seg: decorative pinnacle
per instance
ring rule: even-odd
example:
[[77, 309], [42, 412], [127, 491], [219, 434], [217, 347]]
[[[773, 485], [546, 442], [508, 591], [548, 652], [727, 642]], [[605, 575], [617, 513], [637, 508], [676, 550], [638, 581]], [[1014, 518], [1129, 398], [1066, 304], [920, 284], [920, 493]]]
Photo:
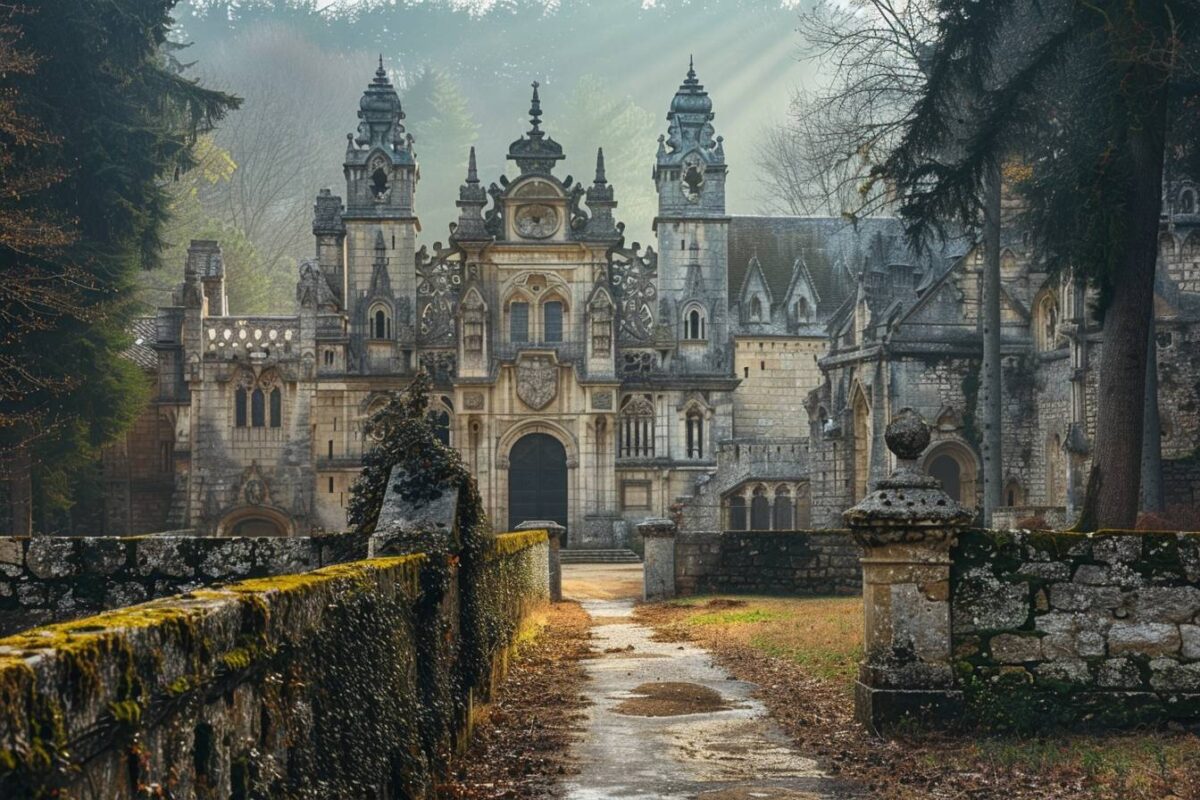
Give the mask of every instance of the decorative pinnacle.
[[685, 81], [685, 84], [694, 85], [699, 83], [694, 68], [694, 58], [690, 53], [689, 58], [689, 67]]
[[930, 443], [931, 436], [929, 427], [918, 412], [910, 408], [903, 408], [895, 414], [885, 429], [885, 441], [890, 451], [902, 461], [915, 462]]
[[597, 185], [604, 185], [607, 183], [606, 178], [604, 156], [602, 147], [597, 149], [596, 170], [594, 182]]
[[470, 147], [467, 177], [467, 184], [478, 184], [479, 180], [477, 172], [476, 155], [474, 146]]
[[532, 95], [531, 106], [529, 110], [531, 127], [528, 136], [540, 138], [543, 135], [539, 128], [542, 112], [540, 106], [540, 101], [538, 92], [539, 82], [535, 80], [532, 84], [533, 91]]
[[375, 83], [382, 84], [387, 82], [387, 74], [384, 68], [382, 54], [379, 54], [378, 61], [378, 67], [375, 74]]

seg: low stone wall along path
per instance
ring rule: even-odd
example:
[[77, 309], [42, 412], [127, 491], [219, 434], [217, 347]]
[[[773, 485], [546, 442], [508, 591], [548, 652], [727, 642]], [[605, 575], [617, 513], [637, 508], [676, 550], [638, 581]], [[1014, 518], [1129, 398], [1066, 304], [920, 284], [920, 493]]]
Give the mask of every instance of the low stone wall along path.
[[809, 800], [852, 797], [845, 787], [821, 771], [813, 760], [796, 751], [759, 701], [752, 697], [756, 685], [731, 679], [706, 650], [687, 643], [652, 641], [653, 630], [632, 620], [633, 598], [605, 598], [604, 583], [572, 566], [564, 567], [564, 595], [580, 600], [593, 621], [591, 642], [596, 655], [585, 663], [589, 679], [583, 688], [591, 704], [572, 755], [579, 771], [566, 780], [565, 796], [570, 800], [749, 800], [754, 797], [775, 800]]

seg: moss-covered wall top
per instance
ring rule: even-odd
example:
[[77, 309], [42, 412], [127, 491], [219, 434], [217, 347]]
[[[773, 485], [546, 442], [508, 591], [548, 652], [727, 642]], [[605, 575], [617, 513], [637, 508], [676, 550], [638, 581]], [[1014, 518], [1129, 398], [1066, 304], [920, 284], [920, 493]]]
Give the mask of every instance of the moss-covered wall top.
[[1103, 531], [1095, 534], [972, 531], [962, 534], [952, 554], [951, 605], [953, 652], [957, 677], [971, 711], [981, 720], [1004, 727], [1043, 726], [1053, 721], [1129, 725], [1143, 720], [1200, 719], [1200, 534]]
[[[454, 563], [420, 554], [347, 563], [301, 574], [247, 580], [218, 589], [204, 589], [0, 639], [0, 797], [154, 797], [241, 798], [426, 797], [444, 761], [448, 739], [459, 735], [471, 694], [486, 694], [495, 666], [476, 683], [460, 674], [458, 636], [466, 637], [460, 612], [463, 592]], [[546, 537], [523, 533], [494, 540], [479, 583], [488, 629], [475, 635], [501, 663], [531, 605], [545, 598]]]

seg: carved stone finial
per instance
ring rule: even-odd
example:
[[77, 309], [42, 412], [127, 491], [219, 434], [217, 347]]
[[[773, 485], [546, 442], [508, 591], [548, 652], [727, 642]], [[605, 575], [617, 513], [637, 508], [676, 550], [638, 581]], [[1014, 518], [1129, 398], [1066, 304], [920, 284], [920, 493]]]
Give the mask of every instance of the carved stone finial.
[[948, 542], [953, 539], [952, 531], [969, 524], [974, 514], [946, 493], [937, 479], [921, 473], [916, 463], [930, 442], [930, 428], [914, 409], [905, 408], [895, 414], [885, 430], [885, 441], [898, 460], [897, 467], [889, 477], [876, 482], [861, 501], [843, 514], [843, 519], [863, 545], [878, 545], [920, 529], [938, 529], [942, 531], [941, 538]]
[[885, 431], [885, 440], [890, 451], [903, 461], [915, 462], [930, 443], [930, 428], [918, 413], [910, 408], [904, 408], [897, 413], [888, 424]]

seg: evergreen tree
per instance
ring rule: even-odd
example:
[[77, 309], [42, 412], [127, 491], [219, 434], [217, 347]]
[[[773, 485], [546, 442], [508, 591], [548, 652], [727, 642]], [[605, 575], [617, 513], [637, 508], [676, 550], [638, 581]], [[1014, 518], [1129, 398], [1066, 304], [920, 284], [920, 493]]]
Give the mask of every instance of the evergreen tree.
[[981, 187], [1007, 153], [1023, 153], [1033, 170], [1022, 187], [1029, 201], [1029, 219], [1036, 246], [1051, 269], [1090, 283], [1097, 291], [1104, 332], [1092, 468], [1078, 526], [1132, 528], [1138, 507], [1148, 340], [1151, 325], [1164, 167], [1168, 153], [1197, 173], [1200, 123], [1194, 74], [1200, 33], [1200, 0], [1130, 3], [1125, 0], [1000, 0], [968, 4], [939, 0], [936, 42], [923, 65], [927, 77], [900, 144], [881, 170], [902, 197], [902, 214], [914, 239], [923, 240], [948, 220], [978, 219]]
[[22, 50], [33, 59], [34, 69], [4, 74], [5, 88], [16, 98], [22, 112], [52, 138], [33, 148], [6, 149], [5, 183], [35, 168], [55, 173], [56, 179], [14, 201], [15, 210], [58, 209], [70, 223], [70, 240], [53, 248], [26, 249], [1, 241], [6, 270], [48, 277], [47, 289], [69, 293], [71, 308], [30, 305], [5, 295], [5, 314], [23, 326], [24, 334], [0, 341], [0, 359], [21, 365], [23, 377], [0, 397], [0, 417], [17, 422], [0, 429], [6, 451], [26, 445], [31, 458], [35, 508], [43, 529], [53, 528], [52, 514], [70, 506], [73, 480], [94, 460], [99, 449], [123, 431], [139, 410], [146, 388], [139, 369], [120, 355], [130, 343], [127, 328], [136, 308], [136, 283], [141, 270], [157, 266], [168, 205], [164, 183], [193, 166], [192, 151], [198, 134], [210, 128], [238, 100], [200, 87], [171, 66], [166, 48], [173, 0], [45, 0], [34, 7], [14, 10]]

